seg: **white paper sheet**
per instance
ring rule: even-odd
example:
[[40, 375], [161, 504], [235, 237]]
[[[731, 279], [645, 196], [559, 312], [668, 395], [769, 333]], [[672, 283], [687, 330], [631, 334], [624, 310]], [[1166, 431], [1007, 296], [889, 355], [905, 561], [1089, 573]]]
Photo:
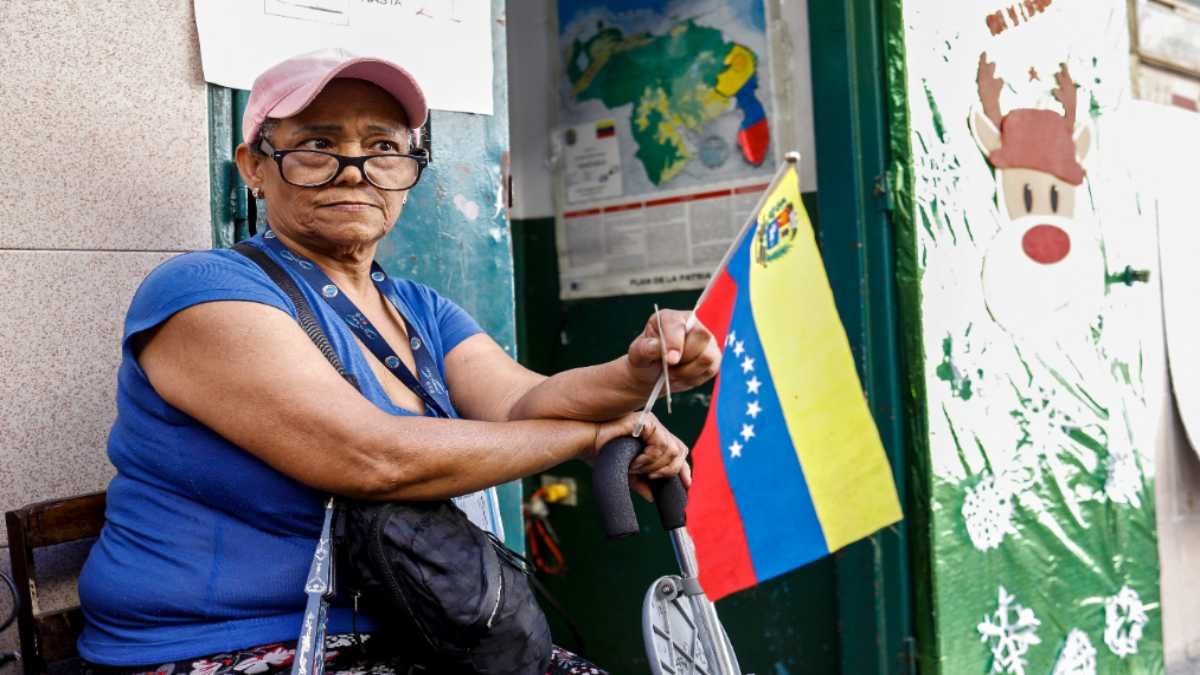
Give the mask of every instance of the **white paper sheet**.
[[1161, 259], [1161, 281], [1166, 339], [1172, 386], [1182, 421], [1192, 447], [1200, 450], [1200, 349], [1196, 346], [1200, 332], [1200, 314], [1197, 310], [1197, 300], [1200, 296], [1200, 215], [1196, 208], [1195, 189], [1200, 176], [1200, 115], [1179, 108], [1138, 102], [1133, 108], [1133, 127], [1139, 135], [1130, 159], [1136, 163], [1144, 184], [1154, 188]]
[[619, 143], [615, 131], [615, 124], [611, 119], [574, 126], [564, 131], [563, 151], [566, 197], [570, 204], [619, 197], [623, 194]]
[[249, 90], [257, 74], [286, 58], [319, 49], [341, 47], [359, 55], [386, 58], [408, 69], [421, 85], [431, 109], [487, 114], [493, 114], [493, 71], [491, 17], [489, 0], [194, 0], [205, 80], [215, 84]]

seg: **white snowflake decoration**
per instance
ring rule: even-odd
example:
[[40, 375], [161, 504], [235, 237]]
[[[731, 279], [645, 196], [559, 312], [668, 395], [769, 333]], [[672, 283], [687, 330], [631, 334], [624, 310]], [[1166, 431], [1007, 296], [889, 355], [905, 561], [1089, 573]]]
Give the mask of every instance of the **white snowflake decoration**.
[[1055, 664], [1052, 675], [1095, 675], [1097, 671], [1096, 659], [1097, 651], [1084, 631], [1074, 628], [1070, 632]]
[[971, 543], [980, 551], [997, 548], [1008, 534], [1017, 534], [1012, 522], [1014, 507], [1011, 494], [989, 474], [984, 476], [974, 487], [967, 487], [961, 511]]
[[1040, 624], [1032, 609], [1016, 604], [1014, 595], [1009, 594], [1003, 586], [998, 586], [998, 605], [996, 610], [977, 626], [982, 641], [987, 642], [992, 653], [992, 672], [1024, 674], [1025, 661], [1024, 657], [1030, 647], [1041, 642], [1035, 633]]
[[1142, 506], [1139, 495], [1141, 488], [1141, 474], [1132, 450], [1127, 446], [1123, 445], [1111, 449], [1107, 462], [1107, 476], [1104, 489], [1109, 500], [1115, 503], [1130, 505], [1136, 508]]
[[1124, 585], [1118, 594], [1105, 600], [1105, 614], [1106, 624], [1104, 636], [1105, 642], [1111, 652], [1122, 658], [1137, 653], [1137, 646], [1143, 634], [1143, 628], [1149, 621], [1145, 607], [1136, 591]]

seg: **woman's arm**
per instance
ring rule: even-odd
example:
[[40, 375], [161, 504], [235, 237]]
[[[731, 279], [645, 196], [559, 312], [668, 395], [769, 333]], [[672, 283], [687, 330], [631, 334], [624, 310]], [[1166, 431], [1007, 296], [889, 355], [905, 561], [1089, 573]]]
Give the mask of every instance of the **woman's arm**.
[[[496, 420], [559, 419], [597, 421], [613, 419], [641, 407], [661, 374], [661, 340], [656, 316], [651, 316], [641, 334], [633, 340], [626, 354], [606, 363], [568, 370], [548, 378], [521, 367], [488, 336], [479, 334], [465, 340], [453, 349], [446, 358], [447, 379], [459, 410], [468, 418]], [[707, 329], [699, 323], [687, 332], [686, 323], [690, 313], [666, 310], [661, 312], [673, 392], [688, 390], [712, 378], [719, 368], [722, 353]]]
[[[336, 373], [292, 318], [277, 309], [252, 302], [214, 302], [188, 307], [142, 338], [138, 360], [151, 383], [165, 400], [283, 473], [307, 485], [337, 494], [368, 499], [438, 499], [462, 494], [538, 472], [573, 458], [591, 456], [606, 440], [631, 432], [632, 417], [601, 425], [577, 421], [543, 420], [503, 423], [389, 415], [372, 404]], [[678, 473], [686, 448], [657, 425], [638, 469], [658, 476]]]

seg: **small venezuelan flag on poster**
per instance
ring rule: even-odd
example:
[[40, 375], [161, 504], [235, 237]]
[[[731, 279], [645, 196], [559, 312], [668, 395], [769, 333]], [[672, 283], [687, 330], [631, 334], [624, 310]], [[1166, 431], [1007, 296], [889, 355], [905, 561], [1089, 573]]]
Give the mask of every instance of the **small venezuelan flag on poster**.
[[696, 316], [724, 345], [724, 358], [715, 385], [707, 420], [694, 449], [694, 483], [689, 496], [687, 519], [695, 544], [703, 589], [714, 600], [796, 568], [898, 521], [902, 517], [891, 469], [866, 401], [801, 194], [795, 163], [791, 161], [769, 188], [763, 208], [747, 226], [697, 307]]
[[615, 122], [611, 120], [603, 120], [596, 123], [596, 138], [607, 138], [615, 135]]

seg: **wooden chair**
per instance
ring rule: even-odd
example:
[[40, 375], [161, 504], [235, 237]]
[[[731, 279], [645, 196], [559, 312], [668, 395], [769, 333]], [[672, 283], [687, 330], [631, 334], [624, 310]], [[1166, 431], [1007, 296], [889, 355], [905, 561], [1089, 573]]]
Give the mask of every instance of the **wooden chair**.
[[76, 641], [83, 624], [81, 611], [78, 606], [44, 613], [39, 607], [34, 553], [36, 549], [94, 538], [99, 535], [105, 519], [105, 492], [39, 503], [5, 513], [13, 577], [17, 588], [19, 609], [17, 619], [23, 672], [27, 675], [77, 671], [79, 666]]

